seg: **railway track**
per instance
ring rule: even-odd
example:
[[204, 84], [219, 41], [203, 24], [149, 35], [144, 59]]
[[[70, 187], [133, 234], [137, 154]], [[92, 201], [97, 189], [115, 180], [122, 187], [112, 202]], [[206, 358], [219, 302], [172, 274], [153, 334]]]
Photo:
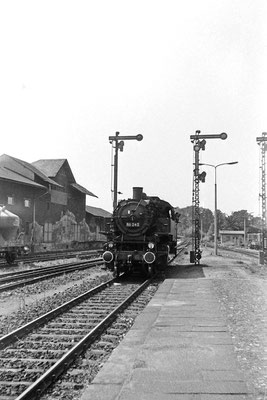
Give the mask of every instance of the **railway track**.
[[[92, 256], [99, 255], [100, 251], [101, 250], [83, 250], [81, 251], [66, 251], [47, 253], [35, 253], [34, 255], [28, 256], [18, 257], [14, 263], [11, 265], [14, 266], [19, 265], [17, 264], [21, 262], [26, 263], [40, 262], [47, 261], [62, 259], [66, 259], [70, 258], [79, 257], [80, 259], [87, 258]], [[9, 268], [12, 266], [5, 261], [6, 260], [0, 260], [0, 267], [3, 268]]]
[[37, 398], [76, 360], [79, 355], [83, 353], [116, 318], [120, 312], [126, 308], [150, 283], [151, 279], [145, 281], [140, 284], [135, 282], [129, 283], [113, 279], [81, 295], [31, 322], [0, 338], [0, 400], [7, 400], [11, 399], [22, 400]]
[[252, 250], [237, 248], [233, 248], [225, 246], [219, 246], [219, 250], [222, 249], [220, 250], [228, 251], [245, 255], [249, 256], [253, 258], [259, 258], [259, 252], [256, 250]]
[[22, 271], [11, 273], [1, 275], [0, 280], [0, 293], [5, 291], [10, 290], [34, 283], [57, 276], [75, 271], [93, 267], [93, 266], [102, 264], [103, 262], [102, 257], [98, 257], [90, 260], [74, 262], [66, 264], [62, 264], [53, 266], [35, 269], [28, 271]]

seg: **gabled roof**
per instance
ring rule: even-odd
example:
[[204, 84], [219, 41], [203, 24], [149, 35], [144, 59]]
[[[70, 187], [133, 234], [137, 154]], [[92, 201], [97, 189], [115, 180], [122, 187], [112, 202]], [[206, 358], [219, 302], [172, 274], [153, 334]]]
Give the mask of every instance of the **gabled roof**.
[[[47, 176], [41, 171], [37, 168], [31, 164], [24, 161], [8, 155], [4, 154], [3, 156], [15, 161], [23, 167], [29, 170], [38, 176], [46, 182], [50, 184], [55, 186], [62, 187], [62, 186], [58, 184], [58, 183], [51, 179]], [[21, 171], [21, 175], [23, 176], [23, 171]]]
[[40, 160], [33, 162], [32, 165], [39, 169], [41, 171], [47, 176], [51, 178], [56, 177], [56, 176], [60, 169], [67, 160], [68, 159], [40, 159]]
[[[51, 178], [55, 177], [65, 162], [71, 178], [71, 186], [77, 190], [85, 194], [90, 196], [97, 197], [97, 196], [82, 186], [76, 183], [76, 182], [69, 165], [67, 159], [44, 159], [36, 161], [31, 164], [19, 159], [3, 154], [0, 158], [3, 157], [2, 163], [3, 167], [16, 174], [31, 182], [35, 183], [32, 179], [26, 178], [23, 174], [23, 168], [27, 169], [32, 173], [36, 175], [46, 182], [52, 185], [63, 188], [63, 186], [59, 184]], [[4, 164], [7, 164], [9, 160], [14, 161], [22, 167], [21, 172], [19, 167], [18, 169], [19, 171], [12, 171], [10, 166], [9, 170]]]
[[76, 183], [72, 183], [71, 186], [77, 190], [83, 193], [91, 196], [96, 197], [98, 198], [99, 197], [95, 195], [91, 192], [87, 190], [87, 189]]
[[112, 217], [112, 215], [111, 213], [100, 208], [88, 206], [86, 204], [86, 212], [95, 216], [103, 217], [105, 218]]
[[6, 180], [15, 182], [31, 186], [41, 189], [47, 189], [46, 187], [35, 182], [6, 168], [0, 166], [0, 180]]
[[66, 164], [73, 181], [70, 185], [74, 188], [82, 193], [98, 198], [98, 196], [97, 196], [82, 186], [78, 184], [77, 184], [70, 167], [68, 163], [67, 159], [42, 159], [31, 163], [39, 169], [50, 178], [55, 178], [62, 167], [66, 162]]

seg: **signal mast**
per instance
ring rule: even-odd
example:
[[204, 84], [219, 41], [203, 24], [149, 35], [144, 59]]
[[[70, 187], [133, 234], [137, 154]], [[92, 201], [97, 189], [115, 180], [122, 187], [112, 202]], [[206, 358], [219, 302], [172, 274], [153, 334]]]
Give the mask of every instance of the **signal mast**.
[[[112, 167], [114, 167], [114, 179], [113, 200], [113, 209], [114, 211], [117, 206], [118, 184], [118, 150], [123, 151], [124, 143], [125, 140], [133, 140], [142, 141], [143, 139], [143, 135], [139, 134], [134, 136], [119, 136], [120, 132], [116, 132], [116, 136], [109, 136], [109, 141], [113, 148], [115, 148], [114, 160], [114, 164], [112, 164]], [[116, 144], [113, 146], [114, 142]]]
[[256, 140], [261, 149], [261, 167], [260, 165], [261, 173], [261, 191], [260, 195], [262, 207], [262, 250], [263, 252], [266, 248], [266, 240], [265, 236], [266, 226], [266, 184], [265, 171], [266, 167], [265, 158], [266, 145], [265, 142], [267, 142], [267, 132], [263, 132], [261, 137], [257, 137]]
[[[200, 134], [201, 130], [197, 130], [195, 135], [190, 135], [190, 141], [194, 144], [193, 148], [194, 152], [194, 173], [192, 201], [192, 230], [193, 228], [192, 237], [192, 250], [190, 253], [190, 262], [196, 264], [194, 265], [200, 264], [201, 254], [200, 243], [201, 239], [200, 228], [200, 212], [199, 189], [199, 182], [205, 182], [206, 173], [204, 170], [201, 174], [199, 171], [199, 154], [200, 150], [205, 150], [206, 140], [204, 139], [219, 139], [224, 140], [228, 137], [226, 133], [216, 134]], [[218, 234], [214, 231], [214, 235]]]

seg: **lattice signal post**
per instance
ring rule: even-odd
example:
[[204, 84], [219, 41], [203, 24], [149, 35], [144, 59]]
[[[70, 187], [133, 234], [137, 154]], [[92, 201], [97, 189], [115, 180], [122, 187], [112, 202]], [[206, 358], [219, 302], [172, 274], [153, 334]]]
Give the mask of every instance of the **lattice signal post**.
[[200, 240], [201, 236], [200, 231], [200, 219], [199, 182], [205, 182], [206, 172], [199, 173], [199, 154], [200, 150], [205, 150], [206, 139], [220, 139], [224, 140], [228, 137], [226, 133], [216, 134], [207, 134], [201, 135], [199, 130], [197, 130], [195, 135], [190, 135], [191, 142], [195, 145], [193, 146], [194, 154], [194, 161], [193, 182], [192, 203], [193, 207], [192, 208], [192, 250], [190, 253], [190, 262], [192, 263], [199, 264], [201, 257]]
[[257, 137], [256, 140], [258, 144], [261, 148], [261, 167], [260, 165], [261, 171], [261, 193], [260, 193], [262, 208], [262, 251], [266, 250], [266, 247], [267, 249], [265, 234], [266, 236], [266, 180], [265, 171], [266, 167], [265, 158], [265, 153], [267, 148], [266, 144], [267, 140], [267, 132], [263, 132], [261, 137]]
[[[119, 136], [119, 131], [118, 133], [117, 131], [115, 136], [109, 136], [109, 141], [112, 145], [115, 150], [114, 159], [114, 164], [112, 165], [114, 168], [114, 175], [113, 202], [113, 207], [114, 211], [117, 206], [118, 185], [118, 150], [123, 151], [124, 144], [124, 140], [133, 140], [142, 141], [143, 137], [141, 134], [139, 134], [135, 136]], [[114, 147], [113, 143], [115, 143]]]

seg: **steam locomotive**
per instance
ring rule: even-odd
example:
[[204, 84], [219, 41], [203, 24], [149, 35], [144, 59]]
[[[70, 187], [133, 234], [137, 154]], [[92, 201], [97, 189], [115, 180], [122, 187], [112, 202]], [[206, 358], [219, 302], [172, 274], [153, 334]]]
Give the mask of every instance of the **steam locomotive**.
[[140, 187], [133, 187], [133, 198], [120, 201], [106, 230], [107, 242], [104, 247], [103, 258], [107, 267], [114, 272], [114, 276], [119, 276], [121, 272], [142, 272], [148, 276], [152, 276], [157, 271], [166, 269], [168, 258], [170, 253], [176, 254], [177, 224], [179, 220], [179, 215], [169, 203], [157, 197], [151, 196], [147, 196]]

